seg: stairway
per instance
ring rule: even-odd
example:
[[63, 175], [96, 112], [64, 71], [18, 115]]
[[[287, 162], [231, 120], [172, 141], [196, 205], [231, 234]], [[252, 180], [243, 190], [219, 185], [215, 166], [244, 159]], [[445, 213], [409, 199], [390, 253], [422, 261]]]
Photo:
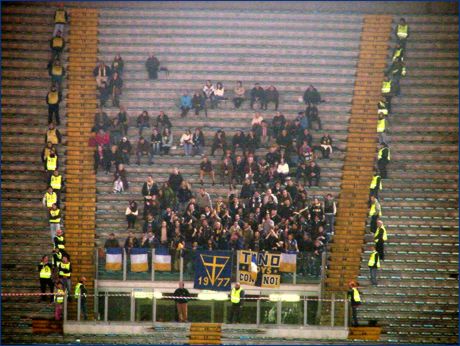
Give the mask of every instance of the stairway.
[[[97, 107], [96, 90], [95, 80], [91, 77], [92, 70], [96, 64], [98, 11], [94, 9], [72, 9], [71, 14], [69, 44], [68, 93], [67, 103], [68, 111], [68, 121], [67, 126], [68, 138], [67, 155], [69, 163], [67, 167], [67, 188], [66, 247], [71, 255], [73, 286], [77, 283], [80, 276], [87, 277], [88, 299], [88, 314], [91, 319], [93, 310], [94, 274], [94, 245], [96, 198], [96, 181], [93, 166], [93, 149], [88, 146], [90, 131]], [[76, 304], [70, 303], [69, 308], [69, 318], [73, 318], [76, 310]]]
[[[367, 204], [369, 191], [369, 185], [373, 172], [376, 142], [376, 130], [377, 118], [376, 105], [380, 96], [381, 83], [383, 79], [383, 69], [388, 51], [388, 40], [391, 28], [391, 16], [384, 16], [366, 15], [364, 19], [357, 72], [354, 91], [343, 174], [341, 191], [338, 202], [339, 206], [336, 219], [336, 230], [330, 249], [330, 254], [328, 262], [327, 277], [325, 281], [325, 298], [331, 299], [332, 294], [342, 295], [348, 288], [348, 281], [358, 278], [360, 258], [364, 236], [365, 221], [368, 210]], [[330, 304], [323, 304], [321, 320], [323, 324], [330, 324]], [[338, 326], [343, 324], [343, 313], [338, 313], [335, 322]]]

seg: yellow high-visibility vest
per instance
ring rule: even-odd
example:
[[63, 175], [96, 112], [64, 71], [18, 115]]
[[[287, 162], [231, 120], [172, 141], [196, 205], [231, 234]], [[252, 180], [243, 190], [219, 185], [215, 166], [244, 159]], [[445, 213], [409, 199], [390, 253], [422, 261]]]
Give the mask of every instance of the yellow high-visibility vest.
[[53, 92], [54, 91], [50, 91], [48, 94], [48, 103], [53, 105], [58, 103], [59, 99], [59, 95], [57, 91]]
[[[56, 210], [51, 209], [50, 211], [50, 215], [54, 217], [55, 216], [56, 216], [60, 213], [60, 209], [56, 209]], [[61, 219], [60, 217], [56, 219], [50, 219], [49, 222], [52, 223], [60, 223]]]
[[52, 42], [52, 47], [55, 48], [62, 48], [64, 43], [63, 38], [61, 37], [53, 37]]
[[54, 190], [60, 190], [62, 186], [62, 175], [57, 175], [59, 176], [52, 175], [50, 181], [50, 185], [53, 189]]
[[231, 302], [234, 304], [238, 304], [240, 301], [240, 295], [242, 290], [241, 286], [238, 290], [235, 288], [232, 289], [231, 294]]
[[52, 129], [54, 130], [48, 130], [47, 133], [46, 138], [47, 136], [47, 142], [50, 142], [55, 145], [59, 143], [58, 138], [56, 133], [56, 129]]
[[51, 208], [53, 203], [54, 205], [57, 201], [57, 196], [55, 192], [54, 192], [50, 194], [47, 191], [45, 195], [46, 205], [49, 208]]
[[352, 288], [353, 294], [353, 300], [356, 302], [361, 302], [360, 296], [359, 292], [357, 288]]
[[[79, 283], [76, 284], [75, 289], [75, 297], [77, 300], [80, 295], [81, 293], [81, 286], [83, 286], [83, 284], [79, 282]], [[86, 297], [86, 294], [83, 294], [83, 297]]]
[[403, 49], [401, 48], [396, 50], [395, 50], [392, 60], [393, 61], [394, 61], [400, 57], [402, 53]]
[[[65, 249], [64, 240], [64, 236], [56, 236], [57, 239], [59, 243], [58, 243], [57, 247], [60, 249]], [[68, 264], [70, 265], [69, 262]], [[68, 268], [63, 268], [66, 269]]]
[[55, 157], [48, 156], [47, 159], [47, 170], [52, 171], [56, 170], [57, 166], [57, 155], [53, 156]]
[[379, 104], [380, 108], [378, 109], [378, 113], [380, 113], [384, 115], [388, 115], [388, 110], [384, 102], [380, 101]]
[[391, 92], [391, 81], [383, 81], [382, 84], [381, 92], [385, 94]]
[[[51, 268], [49, 266], [45, 265], [44, 265], [40, 271], [40, 278], [47, 279], [51, 278]], [[40, 265], [43, 265], [43, 263], [40, 263]]]
[[71, 275], [70, 271], [69, 272], [65, 272], [60, 269], [69, 270], [70, 270], [70, 266], [70, 262], [69, 262], [65, 264], [61, 262], [59, 265], [59, 275], [61, 276], [70, 277]]
[[407, 38], [408, 34], [408, 25], [402, 25], [398, 24], [397, 29], [397, 36], [402, 39]]
[[62, 289], [57, 289], [57, 291], [55, 297], [55, 302], [59, 304], [62, 304], [64, 301], [65, 291]]
[[384, 226], [377, 228], [377, 229], [374, 235], [374, 242], [378, 242], [378, 237], [379, 239], [380, 232], [383, 232], [382, 239], [383, 241], [387, 241], [387, 235], [386, 228]]
[[[374, 189], [377, 185], [378, 178], [381, 178], [379, 177], [381, 176], [377, 175], [373, 177], [370, 185], [370, 189]], [[382, 183], [380, 179], [379, 189], [381, 190], [382, 188]]]
[[373, 251], [370, 255], [369, 259], [368, 264], [369, 267], [373, 267], [376, 263], [376, 267], [379, 268], [380, 268], [380, 260], [378, 257], [376, 261], [376, 256], [378, 253], [377, 251]]
[[383, 155], [383, 151], [386, 149], [388, 150], [388, 154], [387, 158], [389, 162], [390, 160], [390, 150], [387, 146], [386, 148], [383, 148], [379, 150], [378, 155], [378, 159], [381, 159]]
[[379, 133], [383, 133], [385, 131], [385, 127], [386, 123], [385, 122], [385, 118], [381, 119], [378, 120], [377, 128], [377, 132]]
[[55, 23], [60, 24], [64, 24], [66, 23], [65, 10], [59, 9], [55, 11]]
[[57, 76], [61, 76], [63, 72], [63, 70], [62, 66], [53, 65], [52, 70], [52, 75]]

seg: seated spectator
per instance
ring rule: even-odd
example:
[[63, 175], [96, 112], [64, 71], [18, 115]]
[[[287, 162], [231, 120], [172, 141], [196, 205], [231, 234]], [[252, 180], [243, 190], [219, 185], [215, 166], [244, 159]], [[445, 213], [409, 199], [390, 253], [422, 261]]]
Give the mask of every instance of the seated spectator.
[[145, 65], [148, 72], [149, 79], [152, 80], [156, 80], [158, 77], [158, 71], [160, 66], [160, 62], [154, 55], [154, 53], [152, 53], [146, 61], [146, 63]]
[[114, 58], [114, 59], [111, 65], [111, 70], [113, 73], [117, 73], [121, 76], [123, 73], [124, 66], [124, 62], [120, 54], [117, 54]]
[[139, 130], [139, 136], [142, 136], [142, 132], [143, 128], [150, 128], [150, 119], [147, 111], [144, 110], [137, 118], [136, 123], [136, 125]]
[[110, 80], [109, 87], [110, 92], [112, 99], [112, 103], [113, 107], [119, 107], [119, 98], [122, 93], [123, 82], [121, 78], [118, 73], [119, 72], [114, 72]]
[[233, 163], [231, 159], [227, 157], [225, 157], [221, 165], [221, 181], [224, 186], [227, 182], [229, 185], [229, 189], [232, 190], [234, 185], [234, 170]]
[[306, 116], [308, 120], [308, 128], [311, 129], [312, 129], [313, 122], [317, 122], [318, 126], [318, 130], [322, 130], [322, 126], [317, 107], [314, 105], [308, 105], [306, 109]]
[[59, 59], [55, 59], [54, 61], [50, 61], [48, 65], [48, 71], [49, 75], [51, 78], [52, 84], [57, 86], [58, 90], [61, 90], [62, 81], [64, 76], [65, 76], [65, 70], [61, 63]]
[[144, 137], [141, 136], [139, 139], [136, 150], [136, 154], [137, 162], [136, 160], [137, 165], [140, 165], [140, 159], [142, 155], [148, 156], [149, 160], [149, 165], [153, 165], [153, 151], [151, 145], [146, 141]]
[[47, 143], [49, 142], [53, 144], [54, 145], [61, 143], [62, 137], [58, 129], [56, 129], [56, 127], [54, 123], [50, 123], [47, 131], [45, 135], [45, 143]]
[[131, 200], [125, 212], [126, 217], [128, 224], [127, 229], [134, 229], [135, 227], [136, 220], [139, 213], [138, 207], [137, 203], [133, 200]]
[[170, 131], [170, 128], [166, 127], [163, 130], [161, 138], [161, 149], [160, 151], [161, 155], [165, 154], [169, 154], [169, 152], [173, 144], [173, 135]]
[[232, 151], [233, 155], [236, 151], [236, 150], [241, 149], [243, 153], [243, 155], [245, 155], [246, 145], [246, 138], [243, 132], [243, 131], [240, 130], [236, 132], [232, 139]]
[[122, 137], [123, 133], [123, 126], [120, 122], [119, 124], [118, 118], [114, 118], [111, 123], [110, 127], [109, 128], [110, 143], [114, 145], [118, 145]]
[[300, 162], [305, 162], [309, 164], [310, 161], [313, 160], [313, 152], [312, 148], [308, 145], [307, 141], [305, 140], [298, 150], [298, 154], [300, 159]]
[[293, 146], [293, 140], [287, 129], [283, 129], [280, 134], [278, 138], [276, 139], [276, 143], [279, 145], [280, 149], [284, 150], [287, 152], [292, 152]]
[[65, 42], [62, 36], [62, 32], [59, 29], [50, 41], [50, 47], [52, 51], [53, 57], [55, 59], [60, 59], [60, 56], [63, 51], [65, 46]]
[[199, 112], [204, 109], [205, 98], [203, 96], [201, 92], [195, 92], [192, 99], [192, 108], [194, 109], [195, 113], [195, 115], [199, 115]]
[[165, 114], [164, 111], [160, 111], [160, 112], [156, 119], [156, 123], [155, 125], [159, 130], [161, 133], [166, 128], [171, 129], [172, 125], [168, 116], [168, 115]]
[[46, 98], [46, 102], [48, 106], [48, 124], [52, 123], [53, 121], [53, 115], [56, 123], [59, 127], [60, 123], [59, 108], [60, 103], [62, 100], [62, 93], [57, 90], [56, 86], [52, 85], [50, 90], [47, 94]]
[[252, 131], [249, 131], [246, 137], [246, 152], [253, 155], [259, 146], [259, 140], [255, 130], [250, 130]]
[[114, 145], [110, 147], [110, 150], [106, 151], [103, 152], [103, 158], [104, 166], [106, 174], [107, 174], [111, 171], [110, 170], [113, 165], [116, 169], [120, 163], [122, 163], [123, 159], [122, 158], [121, 153], [116, 145]]
[[110, 232], [109, 237], [105, 242], [104, 247], [105, 249], [110, 248], [119, 248], [120, 246], [118, 239], [115, 238], [115, 234]]
[[162, 187], [160, 190], [160, 206], [162, 210], [171, 209], [176, 209], [177, 207], [177, 200], [176, 195], [172, 188], [169, 186], [168, 182], [164, 182]]
[[275, 103], [275, 111], [279, 110], [278, 109], [279, 101], [279, 93], [277, 89], [272, 85], [270, 85], [265, 91], [265, 98], [264, 109], [267, 110], [268, 103], [272, 102]]
[[255, 83], [255, 84], [250, 94], [250, 108], [253, 109], [255, 102], [260, 103], [260, 108], [263, 108], [265, 104], [265, 90], [261, 87], [259, 83]]
[[196, 203], [199, 208], [199, 211], [202, 212], [208, 207], [208, 208], [212, 208], [212, 201], [210, 196], [208, 192], [206, 192], [205, 188], [201, 187], [200, 190], [200, 191], [196, 196]]
[[125, 241], [124, 247], [126, 251], [126, 254], [129, 255], [131, 251], [132, 248], [138, 248], [139, 246], [139, 242], [137, 238], [135, 237], [133, 232], [131, 231], [129, 231], [128, 236]]
[[260, 144], [264, 146], [268, 145], [272, 136], [271, 130], [267, 122], [265, 120], [261, 122], [260, 139]]
[[242, 81], [237, 81], [236, 85], [233, 91], [234, 91], [234, 94], [233, 103], [236, 109], [239, 109], [244, 101], [245, 99], [245, 93], [246, 91], [242, 84]]
[[313, 106], [315, 106], [322, 102], [320, 94], [317, 90], [313, 85], [309, 85], [309, 86], [305, 91], [303, 96], [303, 100], [307, 106], [315, 105]]
[[94, 68], [93, 73], [93, 75], [96, 79], [97, 86], [100, 88], [102, 87], [102, 83], [104, 82], [108, 83], [109, 79], [111, 76], [111, 70], [103, 61], [99, 61], [98, 65]]
[[309, 147], [312, 148], [313, 138], [309, 130], [307, 129], [305, 129], [299, 133], [296, 140], [297, 145], [300, 146], [302, 145], [304, 141], [306, 141]]
[[162, 139], [161, 134], [155, 126], [152, 130], [151, 139], [151, 143], [154, 156], [155, 155], [160, 154], [161, 148], [161, 141]]
[[128, 127], [128, 115], [126, 109], [123, 105], [120, 105], [118, 114], [117, 115], [118, 122], [122, 125], [123, 131], [123, 135], [125, 136], [127, 135]]
[[204, 135], [201, 129], [200, 128], [196, 128], [192, 136], [192, 155], [194, 156], [198, 154], [199, 155], [203, 155], [203, 149], [205, 145], [205, 140]]
[[205, 98], [205, 100], [209, 100], [211, 102], [211, 106], [213, 104], [214, 92], [214, 87], [211, 81], [212, 80], [207, 80], [202, 90]]
[[286, 163], [282, 157], [277, 167], [277, 171], [278, 175], [282, 181], [283, 182], [289, 174], [289, 165]]
[[219, 82], [216, 84], [216, 88], [214, 90], [214, 96], [212, 100], [212, 108], [215, 108], [218, 104], [221, 101], [228, 100], [228, 98], [224, 96], [225, 89], [224, 88], [221, 82]]
[[200, 164], [200, 182], [202, 186], [203, 184], [204, 175], [211, 175], [212, 180], [212, 184], [215, 185], [215, 174], [212, 163], [209, 160], [207, 156], [204, 156], [203, 159]]
[[143, 232], [144, 234], [150, 232], [151, 230], [154, 234], [158, 229], [159, 227], [158, 221], [157, 221], [152, 213], [148, 213], [143, 225]]
[[171, 187], [173, 191], [177, 192], [179, 189], [183, 181], [183, 178], [178, 168], [176, 167], [174, 167], [172, 172], [169, 176], [168, 181], [169, 186]]
[[297, 117], [296, 120], [297, 121], [299, 122], [300, 130], [302, 131], [306, 129], [309, 129], [309, 119], [306, 115], [305, 112], [299, 112]]
[[182, 135], [180, 139], [180, 145], [184, 147], [184, 150], [185, 156], [190, 156], [192, 153], [192, 145], [193, 147], [192, 134], [191, 132], [188, 128]]
[[308, 166], [306, 170], [306, 174], [309, 186], [310, 188], [313, 184], [316, 186], [320, 185], [319, 184], [320, 176], [320, 167], [313, 161], [311, 161], [309, 166]]
[[118, 144], [118, 149], [121, 155], [122, 159], [122, 163], [129, 165], [130, 165], [130, 156], [132, 149], [131, 143], [130, 142], [127, 137], [123, 137], [119, 143]]
[[330, 155], [332, 154], [332, 139], [328, 133], [327, 133], [321, 138], [320, 145], [321, 150], [322, 154], [322, 158], [325, 159], [330, 159]]
[[273, 135], [276, 139], [278, 137], [281, 132], [284, 128], [286, 123], [286, 119], [282, 113], [278, 112], [277, 112], [275, 116], [273, 117], [271, 125], [273, 130]]
[[215, 135], [213, 141], [211, 149], [211, 156], [214, 156], [215, 151], [218, 149], [222, 149], [222, 156], [224, 156], [224, 154], [227, 149], [227, 145], [226, 141], [225, 132], [222, 130], [218, 130]]
[[105, 131], [107, 131], [111, 125], [111, 121], [106, 112], [103, 111], [102, 107], [100, 107], [99, 111], [95, 114], [94, 121], [94, 125], [95, 125], [92, 131], [97, 132], [101, 129]]
[[189, 111], [192, 107], [192, 100], [191, 96], [187, 95], [187, 93], [185, 93], [181, 96], [180, 101], [181, 117], [186, 117]]
[[110, 87], [106, 81], [102, 81], [100, 86], [98, 86], [99, 96], [100, 106], [101, 108], [106, 106], [106, 104], [109, 99], [111, 95]]
[[262, 116], [259, 112], [255, 112], [251, 122], [252, 130], [254, 130], [257, 136], [260, 137], [261, 127], [262, 121], [264, 120]]
[[181, 185], [177, 192], [177, 194], [179, 205], [179, 212], [182, 213], [184, 212], [187, 205], [192, 197], [192, 193], [188, 184], [186, 181], [182, 181]]
[[119, 165], [118, 163], [116, 170], [114, 174], [114, 182], [113, 180], [114, 186], [114, 193], [120, 193], [129, 189], [129, 186], [127, 178], [127, 173], [122, 163], [120, 163]]

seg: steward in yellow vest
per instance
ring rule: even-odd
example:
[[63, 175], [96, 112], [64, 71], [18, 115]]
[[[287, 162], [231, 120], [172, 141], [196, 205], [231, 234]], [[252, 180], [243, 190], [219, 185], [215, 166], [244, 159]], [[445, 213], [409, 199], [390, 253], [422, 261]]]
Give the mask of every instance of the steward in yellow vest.
[[62, 174], [59, 174], [58, 170], [54, 170], [53, 173], [50, 178], [49, 184], [53, 189], [56, 193], [57, 190], [61, 191], [63, 186]]
[[61, 251], [65, 249], [65, 239], [63, 233], [61, 229], [60, 229], [56, 231], [56, 235], [54, 239], [54, 246], [55, 248], [59, 248]]
[[50, 186], [45, 194], [42, 201], [43, 201], [43, 205], [50, 209], [51, 207], [52, 209], [52, 205], [57, 203], [57, 196], [56, 194]]
[[368, 266], [370, 270], [370, 280], [372, 285], [376, 286], [377, 284], [377, 269], [380, 268], [380, 264], [379, 253], [375, 250], [375, 246], [372, 246], [372, 251], [369, 258], [368, 265]]
[[379, 218], [377, 221], [377, 229], [374, 235], [374, 241], [376, 249], [376, 250], [379, 254], [379, 258], [383, 261], [385, 256], [384, 251], [384, 244], [386, 240], [387, 242], [387, 234], [386, 229], [383, 223]]
[[382, 114], [386, 116], [389, 114], [389, 106], [386, 101], [382, 100], [377, 104], [378, 110], [378, 114]]
[[391, 80], [387, 77], [383, 80], [382, 84], [381, 91], [383, 95], [390, 95], [392, 91], [392, 87]]
[[405, 45], [406, 41], [409, 36], [409, 28], [404, 18], [401, 18], [398, 25], [397, 26], [395, 31], [398, 42], [401, 46], [401, 47], [405, 48]]
[[378, 194], [379, 192], [382, 188], [382, 184], [380, 174], [379, 176], [378, 172], [375, 172], [370, 185], [370, 195], [372, 195], [376, 197], [378, 200]]
[[385, 144], [387, 143], [381, 143], [378, 153], [378, 161], [377, 163], [379, 172], [380, 172], [382, 180], [387, 178], [387, 166], [390, 161], [391, 157], [390, 152], [390, 148]]
[[57, 206], [56, 204], [53, 204], [51, 209], [49, 211], [49, 222], [52, 223], [60, 223], [61, 219], [61, 211]]
[[55, 126], [54, 123], [51, 123], [45, 135], [45, 141], [46, 143], [50, 142], [54, 145], [61, 143], [62, 137], [59, 131]]
[[75, 298], [78, 302], [78, 298], [80, 297], [80, 311], [83, 315], [84, 320], [88, 320], [87, 313], [87, 301], [86, 297], [87, 295], [87, 290], [85, 286], [86, 281], [86, 277], [81, 277], [75, 287]]
[[55, 293], [54, 302], [55, 300], [55, 321], [56, 319], [58, 321], [62, 319], [62, 315], [64, 299], [66, 292], [63, 288], [63, 284], [60, 282], [58, 282], [57, 287]]
[[375, 198], [376, 197], [372, 195], [370, 196], [370, 200], [369, 217], [371, 218], [370, 223], [370, 229], [371, 233], [375, 233], [377, 228], [377, 220], [381, 215], [381, 209], [379, 201]]
[[63, 9], [57, 9], [55, 12], [54, 18], [55, 24], [66, 24], [68, 19], [68, 17], [67, 12]]
[[61, 93], [58, 91], [55, 85], [53, 85], [50, 90], [46, 97], [46, 102], [48, 105], [48, 124], [52, 123], [53, 121], [53, 116], [55, 117], [57, 126], [58, 125], [60, 125], [59, 109], [59, 105], [61, 101], [62, 97]]
[[62, 38], [62, 33], [59, 29], [50, 41], [50, 47], [53, 53], [53, 55], [55, 59], [59, 59], [62, 52], [65, 46], [65, 42], [63, 36]]
[[[50, 294], [51, 293], [53, 293], [54, 286], [52, 278], [52, 266], [47, 255], [44, 255], [39, 265], [38, 266], [39, 275], [40, 279], [40, 285], [41, 293], [46, 293], [46, 288], [49, 287]], [[46, 297], [48, 296], [42, 295], [40, 298], [41, 301], [52, 301], [52, 296]]]
[[241, 287], [239, 282], [237, 282], [234, 288], [232, 288], [230, 296], [231, 306], [230, 319], [230, 323], [239, 323], [240, 321], [241, 310], [242, 302], [241, 298], [245, 297], [244, 296], [244, 292]]
[[53, 84], [57, 84], [60, 90], [60, 88], [62, 81], [63, 78], [65, 74], [65, 70], [63, 66], [61, 64], [60, 60], [56, 59], [48, 64], [48, 71], [51, 78]]
[[361, 305], [361, 302], [360, 293], [358, 289], [358, 285], [356, 282], [352, 281], [349, 284], [349, 290], [347, 293], [348, 298], [351, 304], [352, 312], [352, 326], [358, 326], [357, 308]]
[[404, 61], [404, 50], [401, 46], [400, 44], [397, 44], [394, 50], [393, 49], [392, 60], [393, 62], [399, 59], [402, 61]]

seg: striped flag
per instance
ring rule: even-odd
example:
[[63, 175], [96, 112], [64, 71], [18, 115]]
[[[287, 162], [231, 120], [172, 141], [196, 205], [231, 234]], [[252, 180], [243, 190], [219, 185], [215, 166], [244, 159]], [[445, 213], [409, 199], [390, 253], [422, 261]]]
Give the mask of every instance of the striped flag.
[[130, 257], [131, 259], [131, 271], [134, 272], [143, 272], [148, 271], [148, 250], [144, 248], [132, 248]]
[[118, 271], [122, 269], [122, 249], [120, 248], [107, 248], [106, 251], [106, 258], [105, 269], [108, 271]]
[[164, 247], [160, 247], [156, 249], [155, 248], [154, 265], [154, 269], [157, 271], [171, 271], [171, 255], [169, 255], [168, 249]]
[[296, 272], [296, 257], [297, 257], [296, 253], [281, 253], [280, 267], [280, 271], [283, 272]]

